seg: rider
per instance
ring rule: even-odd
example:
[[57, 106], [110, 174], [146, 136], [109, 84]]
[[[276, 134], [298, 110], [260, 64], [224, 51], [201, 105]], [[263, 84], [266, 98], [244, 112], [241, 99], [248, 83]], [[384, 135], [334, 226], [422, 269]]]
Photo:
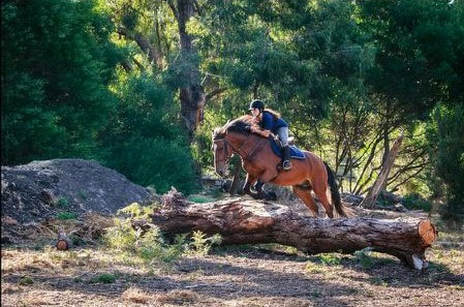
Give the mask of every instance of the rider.
[[254, 121], [258, 124], [260, 128], [252, 126], [250, 132], [255, 133], [267, 138], [272, 134], [277, 134], [281, 142], [283, 149], [283, 159], [282, 168], [285, 170], [290, 170], [292, 167], [290, 160], [290, 149], [288, 143], [288, 125], [286, 121], [281, 118], [280, 114], [270, 109], [265, 108], [264, 103], [260, 100], [252, 100], [249, 109], [253, 116]]

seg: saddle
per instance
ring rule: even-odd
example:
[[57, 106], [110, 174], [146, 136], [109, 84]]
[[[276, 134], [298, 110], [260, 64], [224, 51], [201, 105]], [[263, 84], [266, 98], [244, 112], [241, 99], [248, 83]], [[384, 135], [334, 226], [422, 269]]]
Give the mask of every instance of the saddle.
[[[279, 139], [271, 138], [270, 139], [271, 147], [274, 153], [275, 154], [283, 160], [282, 147], [281, 143]], [[307, 158], [306, 157], [302, 151], [294, 145], [289, 145], [290, 151], [290, 158], [295, 159], [303, 160]]]

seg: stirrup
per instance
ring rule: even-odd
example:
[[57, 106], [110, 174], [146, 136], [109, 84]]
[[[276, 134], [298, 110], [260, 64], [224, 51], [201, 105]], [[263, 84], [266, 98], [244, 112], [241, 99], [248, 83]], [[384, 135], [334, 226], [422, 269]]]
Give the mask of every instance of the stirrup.
[[290, 161], [289, 160], [285, 160], [282, 164], [282, 168], [285, 170], [290, 170], [292, 167], [292, 165]]

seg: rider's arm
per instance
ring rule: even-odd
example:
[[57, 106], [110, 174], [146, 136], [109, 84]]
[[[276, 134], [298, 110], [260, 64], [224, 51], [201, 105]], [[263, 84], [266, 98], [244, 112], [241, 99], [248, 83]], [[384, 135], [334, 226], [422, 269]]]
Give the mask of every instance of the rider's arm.
[[262, 116], [262, 125], [261, 127], [252, 125], [254, 126], [251, 127], [251, 132], [258, 134], [266, 138], [268, 138], [271, 134], [272, 136], [271, 130], [273, 126], [273, 119], [272, 115], [266, 112], [264, 112]]
[[251, 132], [254, 133], [255, 133], [264, 137], [267, 138], [271, 135], [272, 135], [271, 131], [269, 130], [262, 130], [259, 128], [255, 126], [252, 126], [251, 128]]

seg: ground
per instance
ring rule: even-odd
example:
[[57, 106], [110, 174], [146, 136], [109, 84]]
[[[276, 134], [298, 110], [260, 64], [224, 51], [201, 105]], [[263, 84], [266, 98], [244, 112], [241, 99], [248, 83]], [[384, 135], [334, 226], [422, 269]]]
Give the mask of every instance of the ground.
[[[206, 255], [187, 254], [170, 262], [144, 262], [136, 257], [105, 248], [102, 244], [84, 245], [61, 253], [48, 244], [38, 242], [16, 245], [3, 246], [1, 254], [2, 286], [2, 306], [58, 305], [101, 306], [153, 305], [158, 306], [375, 306], [464, 306], [464, 268], [463, 233], [442, 232], [436, 244], [427, 251], [427, 259], [431, 261], [429, 268], [421, 273], [404, 266], [395, 258], [381, 253], [346, 255], [335, 253], [310, 256], [302, 254], [293, 248], [275, 244], [216, 247]], [[383, 211], [366, 212], [362, 215], [397, 217], [406, 213], [387, 213]], [[409, 212], [415, 216], [424, 214], [420, 212]]]

